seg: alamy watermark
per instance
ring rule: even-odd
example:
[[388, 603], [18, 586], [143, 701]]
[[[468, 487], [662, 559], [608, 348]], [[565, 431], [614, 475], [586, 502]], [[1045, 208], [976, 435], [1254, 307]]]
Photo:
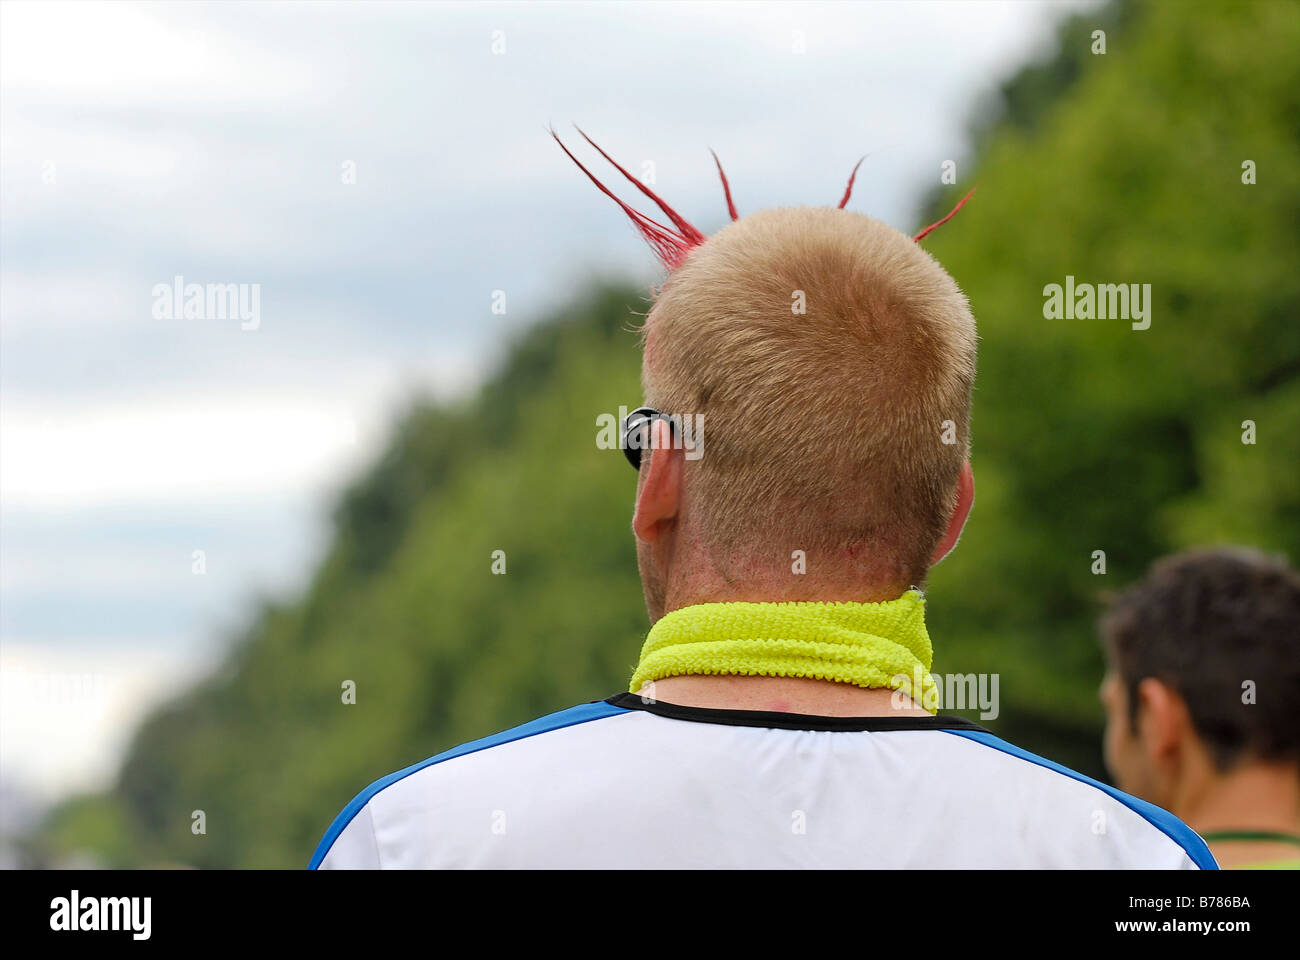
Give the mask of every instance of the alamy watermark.
[[[700, 460], [704, 454], [704, 414], [663, 414], [662, 419], [669, 421], [671, 428], [671, 447], [677, 449], [683, 449], [686, 460]], [[623, 449], [623, 428], [630, 411], [624, 406], [620, 406], [617, 414], [601, 413], [596, 418], [597, 433], [596, 444], [599, 449]], [[654, 430], [634, 431], [628, 438], [629, 449], [655, 449]]]
[[164, 320], [219, 320], [238, 319], [242, 330], [256, 330], [260, 325], [260, 283], [186, 283], [183, 276], [177, 275], [170, 284], [164, 283], [155, 284], [151, 292], [153, 297], [152, 314], [155, 319]]
[[107, 699], [108, 689], [105, 675], [94, 672], [66, 672], [32, 671], [21, 669], [0, 669], [0, 698], [10, 702], [71, 705], [103, 702]]
[[151, 935], [151, 897], [104, 897], [82, 896], [79, 890], [73, 889], [68, 897], [57, 897], [51, 900], [50, 930], [62, 932], [95, 931], [106, 932], [129, 932], [134, 940], [148, 940]]
[[1043, 289], [1044, 302], [1043, 315], [1045, 319], [1121, 319], [1133, 321], [1130, 326], [1135, 330], [1147, 330], [1151, 323], [1151, 284], [1109, 284], [1076, 283], [1073, 275], [1066, 275], [1065, 284], [1049, 283]]
[[[904, 674], [894, 677], [895, 684], [910, 685], [912, 702], [933, 713], [941, 709], [952, 710], [980, 710], [980, 720], [995, 720], [1000, 713], [999, 696], [1000, 674], [931, 674], [934, 684], [928, 688], [923, 684], [924, 674], [918, 665], [910, 678]], [[899, 711], [905, 707], [904, 698], [908, 696], [904, 689], [896, 687], [891, 698], [892, 706]]]

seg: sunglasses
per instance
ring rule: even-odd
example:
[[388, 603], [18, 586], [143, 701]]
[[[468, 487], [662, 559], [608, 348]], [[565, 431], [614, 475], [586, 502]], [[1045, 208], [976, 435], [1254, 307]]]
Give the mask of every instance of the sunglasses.
[[650, 425], [656, 419], [661, 419], [668, 423], [671, 437], [674, 430], [673, 422], [670, 416], [650, 407], [642, 407], [630, 412], [625, 420], [622, 441], [622, 449], [630, 464], [639, 471], [641, 465], [642, 451], [650, 446], [651, 440]]

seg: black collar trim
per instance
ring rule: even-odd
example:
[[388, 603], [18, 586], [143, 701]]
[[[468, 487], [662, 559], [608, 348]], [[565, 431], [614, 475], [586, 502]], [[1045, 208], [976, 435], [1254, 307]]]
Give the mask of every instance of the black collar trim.
[[640, 710], [668, 718], [696, 722], [753, 727], [839, 732], [868, 731], [874, 732], [959, 729], [988, 732], [982, 726], [964, 718], [950, 715], [885, 717], [833, 717], [776, 712], [706, 708], [686, 706], [659, 701], [646, 702], [639, 694], [624, 692], [607, 698], [605, 702], [622, 708]]

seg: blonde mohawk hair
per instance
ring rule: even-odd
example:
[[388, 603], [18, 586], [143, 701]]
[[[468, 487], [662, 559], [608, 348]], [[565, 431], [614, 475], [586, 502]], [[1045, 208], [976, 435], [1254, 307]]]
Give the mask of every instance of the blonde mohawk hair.
[[720, 161], [718, 169], [733, 222], [709, 238], [696, 229], [583, 134], [584, 138], [661, 209], [671, 226], [639, 214], [600, 183], [560, 141], [560, 145], [591, 180], [624, 209], [670, 273], [646, 320], [642, 379], [646, 402], [666, 413], [704, 416], [707, 454], [687, 467], [687, 496], [691, 514], [719, 560], [773, 547], [772, 564], [789, 564], [792, 550], [803, 549], [812, 573], [818, 557], [867, 565], [878, 582], [899, 588], [921, 583], [953, 509], [961, 466], [969, 452], [969, 415], [976, 356], [976, 325], [965, 297], [948, 273], [916, 242], [957, 213], [970, 193], [948, 215], [910, 238], [880, 221], [846, 210], [858, 165], [838, 207], [778, 208], [738, 217]]

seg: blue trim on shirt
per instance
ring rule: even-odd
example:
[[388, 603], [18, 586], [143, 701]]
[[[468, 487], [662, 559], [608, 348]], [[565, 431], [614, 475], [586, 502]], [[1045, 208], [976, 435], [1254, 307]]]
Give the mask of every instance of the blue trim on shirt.
[[468, 754], [562, 728], [608, 717], [633, 712], [627, 709], [598, 701], [580, 705], [542, 717], [484, 738], [466, 743], [384, 777], [371, 784], [355, 797], [334, 820], [318, 845], [308, 867], [309, 871], [317, 869], [338, 837], [366, 804], [383, 789], [431, 765]]
[[1218, 865], [1204, 840], [1170, 812], [1075, 771], [1002, 740], [988, 732], [953, 729], [944, 732], [978, 742], [997, 750], [1044, 767], [1075, 780], [1097, 788], [1138, 814], [1177, 843], [1200, 869], [1218, 870]]

